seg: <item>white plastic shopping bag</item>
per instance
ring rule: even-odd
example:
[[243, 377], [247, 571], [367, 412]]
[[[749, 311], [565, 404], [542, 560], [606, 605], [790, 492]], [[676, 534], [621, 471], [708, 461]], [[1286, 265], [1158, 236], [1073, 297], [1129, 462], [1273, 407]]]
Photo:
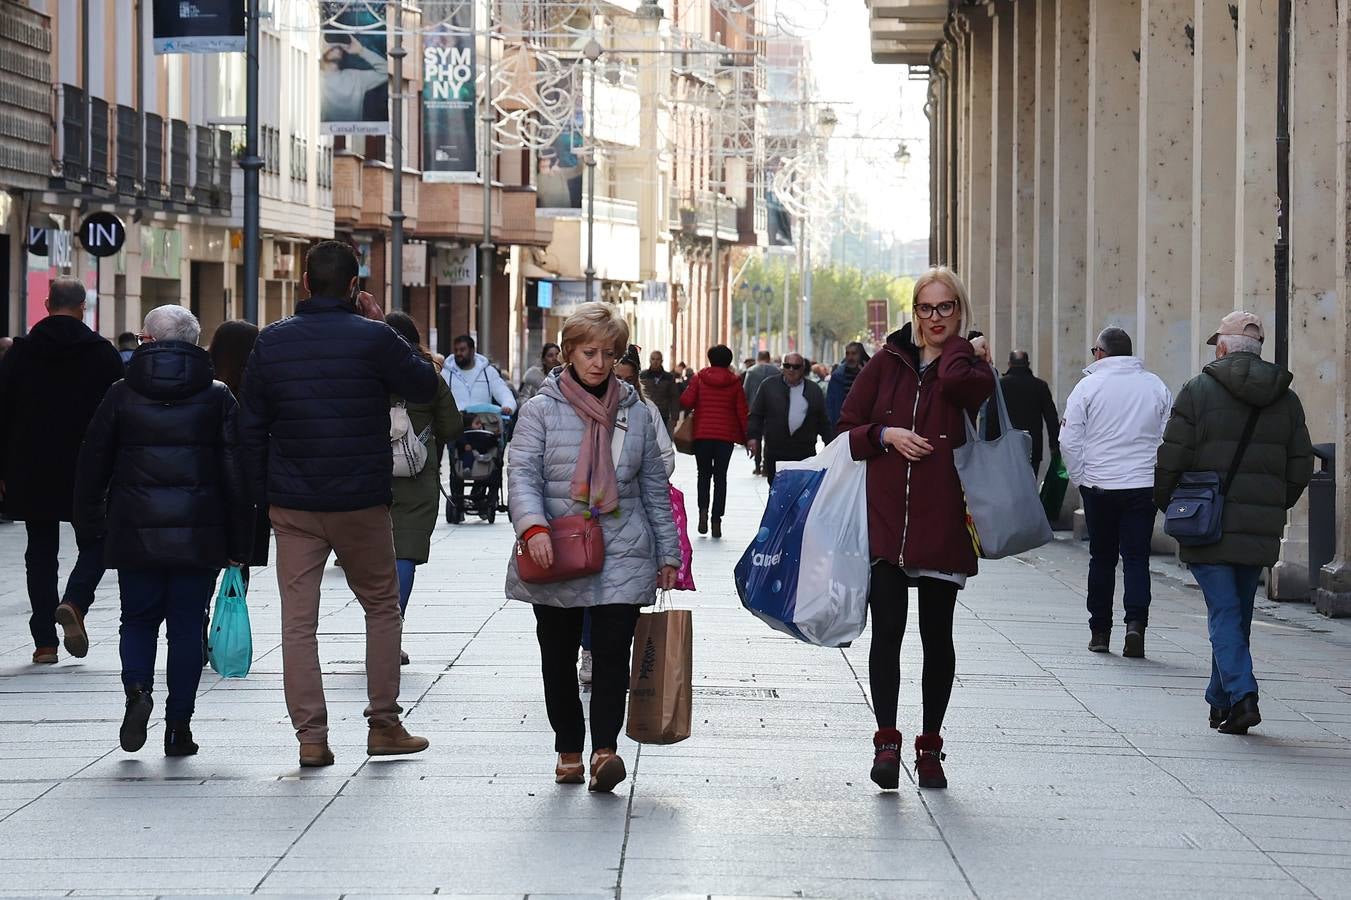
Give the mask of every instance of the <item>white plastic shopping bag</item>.
[[744, 607], [775, 628], [812, 644], [834, 647], [846, 645], [861, 635], [866, 623], [870, 571], [866, 463], [852, 460], [848, 435], [839, 436], [812, 460], [781, 463], [756, 537], [735, 568], [735, 582]]

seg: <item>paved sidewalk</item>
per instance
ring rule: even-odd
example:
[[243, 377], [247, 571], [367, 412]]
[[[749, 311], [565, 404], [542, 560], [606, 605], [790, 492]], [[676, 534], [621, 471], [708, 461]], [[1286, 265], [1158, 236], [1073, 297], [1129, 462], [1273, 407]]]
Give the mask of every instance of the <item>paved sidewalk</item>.
[[[207, 672], [193, 728], [203, 752], [183, 761], [161, 757], [159, 722], [139, 755], [120, 752], [115, 576], [107, 576], [88, 622], [93, 643], [88, 659], [32, 668], [22, 568], [23, 526], [0, 526], [0, 895], [93, 895], [498, 896], [1013, 897], [1351, 897], [1351, 627], [1290, 607], [1261, 612], [1253, 627], [1264, 723], [1247, 739], [1209, 731], [1202, 691], [1210, 663], [1200, 594], [1182, 581], [1158, 578], [1146, 661], [1112, 656], [1089, 655], [1081, 586], [1087, 553], [1064, 540], [1022, 559], [990, 564], [961, 596], [957, 622], [958, 680], [946, 729], [950, 790], [880, 794], [868, 780], [873, 726], [866, 687], [867, 637], [845, 652], [808, 647], [773, 632], [739, 608], [731, 568], [757, 526], [766, 490], [738, 456], [724, 542], [695, 538], [698, 593], [684, 598], [695, 610], [696, 714], [693, 738], [671, 747], [621, 747], [633, 776], [614, 797], [555, 785], [530, 610], [501, 598], [510, 525], [438, 527], [431, 564], [420, 570], [407, 625], [403, 695], [410, 727], [433, 741], [422, 756], [378, 762], [364, 757], [362, 617], [337, 568], [326, 572], [322, 646], [337, 766], [301, 773], [281, 691], [277, 593], [270, 569], [258, 575], [250, 601], [257, 661], [249, 679], [225, 683]], [[904, 655], [901, 728], [910, 739], [919, 724], [919, 646], [914, 624]], [[693, 461], [683, 457], [677, 480], [693, 504]]]

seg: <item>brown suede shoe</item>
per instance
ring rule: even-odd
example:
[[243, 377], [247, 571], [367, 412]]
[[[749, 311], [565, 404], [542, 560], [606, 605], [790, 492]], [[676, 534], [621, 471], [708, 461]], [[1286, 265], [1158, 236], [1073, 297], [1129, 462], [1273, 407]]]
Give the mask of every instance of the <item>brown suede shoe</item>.
[[89, 648], [88, 636], [84, 626], [84, 615], [77, 607], [68, 602], [62, 602], [57, 607], [55, 613], [55, 620], [62, 627], [64, 634], [64, 645], [66, 649], [73, 657], [83, 658], [87, 656]]
[[32, 658], [33, 664], [37, 664], [46, 665], [58, 663], [58, 649], [55, 647], [40, 647], [35, 649]]
[[399, 755], [418, 753], [428, 748], [429, 742], [426, 738], [411, 735], [401, 723], [388, 726], [373, 726], [369, 728], [367, 749], [370, 756]]
[[581, 784], [585, 782], [585, 768], [582, 758], [582, 752], [574, 753], [559, 753], [555, 771], [555, 779], [557, 784]]
[[591, 760], [591, 777], [589, 782], [588, 789], [593, 792], [612, 792], [616, 786], [624, 780], [627, 774], [624, 762], [613, 749], [606, 748], [594, 751]]
[[324, 743], [301, 743], [299, 754], [299, 763], [301, 767], [308, 768], [328, 767], [334, 764], [335, 760], [334, 756], [326, 742]]

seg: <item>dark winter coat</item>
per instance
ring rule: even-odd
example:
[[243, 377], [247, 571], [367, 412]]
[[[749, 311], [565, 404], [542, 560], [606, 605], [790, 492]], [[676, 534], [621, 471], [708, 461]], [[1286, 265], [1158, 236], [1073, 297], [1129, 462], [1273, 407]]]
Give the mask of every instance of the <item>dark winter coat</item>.
[[1183, 471], [1214, 471], [1226, 478], [1252, 406], [1263, 409], [1224, 504], [1222, 540], [1215, 545], [1181, 548], [1181, 559], [1186, 563], [1270, 566], [1276, 563], [1287, 514], [1307, 487], [1313, 470], [1312, 448], [1301, 401], [1289, 387], [1293, 379], [1290, 372], [1251, 353], [1233, 353], [1206, 365], [1202, 373], [1189, 381], [1178, 394], [1156, 460], [1154, 499], [1160, 510], [1165, 509]]
[[246, 561], [252, 549], [254, 506], [247, 500], [235, 398], [224, 384], [216, 381], [208, 352], [184, 341], [163, 341], [144, 345], [133, 354], [126, 379], [110, 388], [90, 425], [79, 458], [76, 492], [76, 525], [106, 535], [105, 562], [109, 568], [223, 568], [231, 560]]
[[745, 443], [747, 422], [749, 411], [743, 387], [738, 376], [727, 367], [709, 366], [702, 370], [693, 378], [680, 398], [681, 408], [693, 411], [695, 440], [714, 440], [735, 443]]
[[[952, 451], [966, 442], [965, 422], [973, 419], [994, 388], [994, 371], [976, 357], [969, 341], [953, 335], [944, 342], [941, 355], [919, 375], [920, 352], [912, 340], [909, 325], [890, 336], [882, 351], [873, 356], [853, 384], [838, 424], [839, 433], [849, 433], [853, 459], [868, 461], [867, 482], [871, 555], [902, 566], [973, 575], [977, 573], [977, 558], [967, 526], [964, 495]], [[910, 428], [932, 444], [932, 454], [915, 463], [880, 442], [882, 426]]]
[[680, 390], [672, 373], [663, 368], [649, 369], [640, 372], [640, 380], [647, 399], [653, 403], [661, 414], [665, 424], [672, 423], [679, 413]]
[[782, 376], [764, 382], [759, 388], [749, 416], [748, 437], [765, 441], [764, 458], [776, 460], [802, 460], [815, 455], [817, 437], [829, 444], [834, 435], [826, 414], [825, 396], [819, 386], [804, 379], [803, 392], [807, 405], [807, 413], [802, 424], [796, 432], [788, 432], [789, 408], [789, 387]]
[[0, 510], [12, 519], [38, 521], [71, 521], [77, 459], [86, 430], [108, 388], [123, 377], [125, 368], [115, 347], [74, 317], [53, 314], [39, 321], [25, 337], [15, 337], [13, 345], [0, 362], [0, 480], [6, 483]]
[[[1052, 454], [1059, 453], [1059, 415], [1049, 385], [1043, 380], [1035, 376], [1028, 366], [1012, 366], [1000, 380], [1001, 387], [1014, 428], [1027, 432], [1032, 438], [1032, 459], [1038, 463], [1042, 459], [1043, 429], [1044, 424]], [[997, 417], [992, 414], [989, 418], [989, 437], [997, 437], [999, 429]]]
[[417, 476], [393, 478], [393, 502], [391, 513], [396, 558], [411, 560], [418, 564], [426, 563], [430, 554], [430, 537], [436, 524], [440, 508], [440, 462], [443, 448], [457, 439], [463, 431], [462, 417], [449, 386], [438, 375], [435, 400], [431, 403], [408, 403], [406, 407], [414, 437], [431, 425], [431, 432], [426, 443], [428, 455], [426, 464]]
[[256, 503], [310, 511], [353, 511], [392, 503], [392, 457], [389, 434], [389, 395], [401, 395], [412, 403], [429, 403], [435, 398], [438, 375], [389, 325], [358, 316], [348, 302], [332, 298], [315, 298], [299, 302], [295, 315], [267, 327], [259, 336], [246, 367], [242, 403], [242, 431], [251, 496]]
[[835, 366], [827, 383], [826, 394], [826, 406], [827, 414], [832, 430], [836, 427], [842, 412], [845, 401], [853, 384], [862, 368], [852, 369], [841, 363]]

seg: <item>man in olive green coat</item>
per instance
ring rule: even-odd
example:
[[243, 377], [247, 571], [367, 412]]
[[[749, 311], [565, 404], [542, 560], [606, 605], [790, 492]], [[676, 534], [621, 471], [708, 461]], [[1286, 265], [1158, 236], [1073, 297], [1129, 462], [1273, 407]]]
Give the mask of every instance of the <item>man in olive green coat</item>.
[[1181, 547], [1181, 558], [1190, 568], [1205, 596], [1212, 649], [1212, 673], [1206, 697], [1210, 707], [1210, 726], [1227, 734], [1244, 734], [1260, 721], [1249, 641], [1255, 594], [1262, 570], [1275, 564], [1288, 510], [1294, 506], [1312, 478], [1312, 448], [1300, 399], [1290, 388], [1292, 374], [1260, 357], [1264, 335], [1261, 319], [1241, 310], [1227, 315], [1208, 343], [1216, 346], [1216, 360], [1183, 387], [1176, 399], [1156, 461], [1154, 501], [1164, 511], [1184, 472], [1217, 472], [1223, 481], [1232, 467], [1247, 423], [1255, 408], [1260, 411], [1225, 498], [1221, 539], [1212, 545]]

